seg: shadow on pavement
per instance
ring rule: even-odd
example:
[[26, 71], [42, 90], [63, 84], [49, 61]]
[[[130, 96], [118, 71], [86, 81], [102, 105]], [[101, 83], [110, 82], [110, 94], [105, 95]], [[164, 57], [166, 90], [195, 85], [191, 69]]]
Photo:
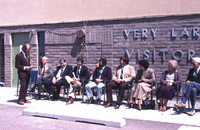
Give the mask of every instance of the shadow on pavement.
[[9, 100], [6, 102], [9, 102], [18, 103], [18, 99], [13, 99], [15, 100]]

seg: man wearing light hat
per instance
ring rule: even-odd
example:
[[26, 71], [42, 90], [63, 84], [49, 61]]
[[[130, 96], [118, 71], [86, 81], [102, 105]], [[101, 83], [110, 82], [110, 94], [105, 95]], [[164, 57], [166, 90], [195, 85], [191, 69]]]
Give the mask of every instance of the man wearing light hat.
[[174, 105], [177, 107], [185, 107], [186, 102], [190, 97], [192, 108], [192, 109], [189, 113], [188, 111], [188, 115], [193, 116], [195, 113], [195, 105], [197, 92], [198, 94], [200, 91], [200, 58], [198, 57], [194, 57], [192, 61], [193, 66], [192, 70], [191, 68], [187, 77], [186, 84], [186, 86], [184, 92], [184, 97], [182, 101], [183, 102], [181, 102], [177, 104]]

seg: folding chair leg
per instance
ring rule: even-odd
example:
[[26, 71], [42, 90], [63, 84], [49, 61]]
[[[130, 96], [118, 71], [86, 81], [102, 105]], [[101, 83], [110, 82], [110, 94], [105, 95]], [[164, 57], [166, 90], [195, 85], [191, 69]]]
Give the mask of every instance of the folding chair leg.
[[74, 89], [74, 87], [72, 91], [74, 91], [74, 92], [74, 96], [76, 100], [76, 91], [77, 85], [75, 89], [75, 91]]
[[67, 87], [67, 94], [65, 95], [67, 95], [66, 99], [68, 100], [69, 96], [69, 89]]
[[130, 91], [128, 86], [128, 94], [127, 99], [128, 97], [127, 102], [128, 105], [130, 101], [130, 95], [129, 91]]
[[84, 102], [84, 85], [81, 90], [82, 90], [82, 102]]
[[106, 91], [106, 86], [104, 89], [104, 103], [105, 105], [105, 101]]
[[[68, 101], [69, 95], [69, 88], [68, 88], [65, 86], [64, 85], [65, 90], [64, 88], [64, 93], [62, 93], [66, 95], [66, 103]], [[64, 97], [65, 99], [65, 96]]]
[[[61, 100], [64, 100], [66, 93], [66, 86], [63, 86], [63, 99]], [[67, 101], [67, 98], [66, 99]]]

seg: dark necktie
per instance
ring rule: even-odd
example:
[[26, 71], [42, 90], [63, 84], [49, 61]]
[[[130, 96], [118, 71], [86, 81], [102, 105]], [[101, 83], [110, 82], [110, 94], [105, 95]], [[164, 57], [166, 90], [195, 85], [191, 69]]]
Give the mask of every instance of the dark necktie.
[[29, 63], [29, 55], [27, 54], [25, 54], [27, 62], [28, 65]]
[[122, 66], [121, 71], [120, 79], [123, 79], [123, 70], [124, 66], [123, 68]]
[[79, 77], [79, 71], [80, 67], [77, 67], [76, 76], [78, 79]]
[[45, 64], [43, 68], [42, 76], [44, 76], [45, 70]]

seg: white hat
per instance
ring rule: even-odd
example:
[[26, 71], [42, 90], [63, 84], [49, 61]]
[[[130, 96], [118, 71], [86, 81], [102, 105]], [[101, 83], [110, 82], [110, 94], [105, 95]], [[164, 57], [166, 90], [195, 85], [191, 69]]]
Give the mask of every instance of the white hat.
[[198, 57], [194, 57], [193, 60], [194, 61], [198, 63], [200, 63], [200, 58]]

